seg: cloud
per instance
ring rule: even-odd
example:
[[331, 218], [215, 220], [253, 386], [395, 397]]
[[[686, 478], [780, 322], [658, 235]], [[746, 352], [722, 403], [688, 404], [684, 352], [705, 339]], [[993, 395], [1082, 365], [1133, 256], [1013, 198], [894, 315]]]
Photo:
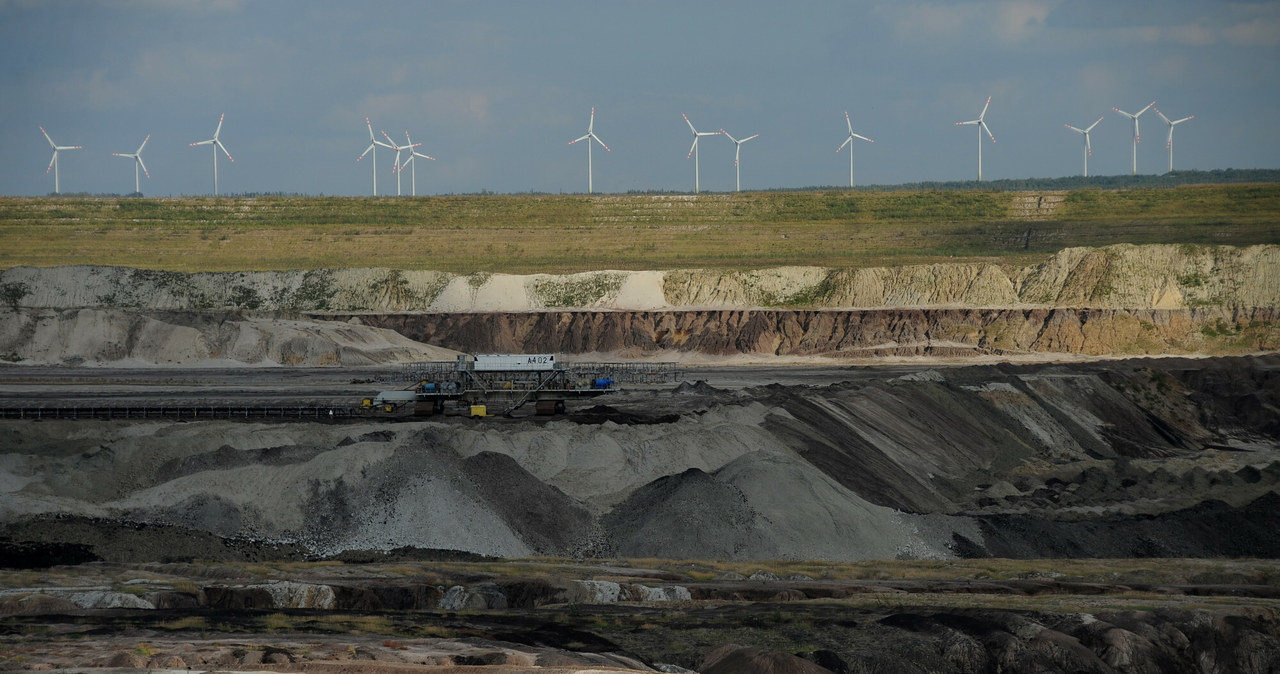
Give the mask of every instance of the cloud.
[[1222, 31], [1223, 38], [1233, 45], [1250, 47], [1255, 46], [1273, 46], [1280, 45], [1280, 18], [1272, 17], [1261, 17], [1251, 21], [1238, 23], [1228, 27]]
[[999, 19], [997, 23], [997, 35], [1004, 40], [1016, 42], [1024, 40], [1041, 31], [1044, 27], [1048, 16], [1056, 3], [1033, 0], [1020, 0], [1002, 3], [999, 12]]

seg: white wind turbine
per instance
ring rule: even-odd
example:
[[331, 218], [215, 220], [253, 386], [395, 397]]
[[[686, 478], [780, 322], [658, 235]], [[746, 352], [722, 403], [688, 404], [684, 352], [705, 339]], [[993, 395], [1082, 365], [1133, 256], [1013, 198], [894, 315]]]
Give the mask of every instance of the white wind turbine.
[[412, 164], [411, 171], [411, 191], [412, 196], [416, 196], [416, 164], [413, 163], [416, 156], [435, 161], [435, 158], [418, 152], [415, 148], [421, 146], [421, 143], [413, 143], [409, 135], [408, 131], [406, 131], [406, 137], [407, 145], [405, 149], [410, 150], [410, 155], [403, 165], [400, 165], [398, 170], [401, 171]]
[[850, 187], [854, 187], [854, 149], [851, 142], [855, 139], [860, 139], [867, 142], [874, 143], [875, 141], [855, 133], [852, 128], [850, 116], [846, 110], [846, 120], [849, 134], [845, 141], [837, 148], [836, 153], [840, 152], [845, 146], [849, 146], [850, 152]]
[[53, 149], [53, 153], [51, 161], [46, 171], [47, 175], [52, 168], [55, 176], [55, 194], [60, 194], [60, 189], [58, 167], [58, 151], [65, 150], [84, 149], [80, 146], [59, 146], [54, 143], [41, 125], [40, 130]]
[[982, 132], [985, 130], [993, 143], [997, 142], [984, 120], [985, 114], [989, 106], [991, 100], [991, 96], [989, 96], [978, 118], [974, 120], [961, 122], [957, 122], [956, 125], [976, 125], [978, 128], [978, 181], [982, 181]]
[[1096, 121], [1085, 129], [1081, 129], [1068, 124], [1064, 125], [1068, 128], [1082, 135], [1084, 147], [1084, 177], [1088, 177], [1088, 159], [1091, 155], [1090, 133], [1104, 117], [1100, 116]]
[[1134, 115], [1115, 107], [1111, 108], [1115, 111], [1133, 120], [1133, 155], [1132, 174], [1136, 176], [1136, 156], [1137, 146], [1140, 141], [1139, 126], [1139, 122], [1138, 118], [1149, 109], [1155, 105], [1155, 100]]
[[695, 194], [699, 193], [700, 189], [699, 180], [699, 163], [697, 154], [699, 138], [703, 136], [720, 135], [721, 132], [697, 132], [686, 114], [684, 118], [692, 132], [694, 139], [690, 150], [686, 160], [691, 156], [695, 159]]
[[134, 159], [135, 169], [135, 193], [140, 194], [140, 179], [138, 171], [139, 167], [143, 171], [149, 179], [149, 174], [141, 158], [141, 152], [149, 140], [150, 134], [148, 134], [135, 153], [113, 153], [114, 156], [129, 158]]
[[1194, 115], [1189, 116], [1176, 120], [1171, 121], [1157, 109], [1154, 110], [1169, 127], [1167, 145], [1169, 152], [1169, 172], [1173, 172], [1173, 130], [1176, 125], [1194, 118]]
[[400, 163], [400, 153], [411, 148], [407, 146], [400, 146], [394, 142], [388, 134], [383, 129], [381, 132], [387, 140], [390, 148], [396, 151], [396, 155], [393, 162], [393, 172], [397, 177], [397, 196], [401, 196], [401, 172], [399, 171]]
[[721, 133], [735, 143], [735, 163], [734, 161], [736, 176], [736, 191], [740, 191], [740, 148], [742, 144], [759, 136], [758, 133], [740, 140], [735, 138], [722, 128]]
[[373, 196], [377, 197], [377, 183], [376, 178], [377, 174], [376, 165], [376, 147], [380, 145], [389, 149], [395, 149], [391, 146], [386, 144], [381, 141], [377, 141], [372, 130], [370, 118], [366, 116], [366, 122], [370, 137], [370, 144], [362, 154], [356, 159], [357, 163], [372, 151], [373, 155], [371, 160], [373, 172]]
[[587, 140], [588, 154], [588, 193], [591, 194], [593, 190], [592, 177], [592, 145], [590, 141], [594, 140], [611, 153], [610, 148], [600, 139], [593, 133], [594, 115], [594, 105], [591, 110], [588, 129], [586, 134], [572, 141], [568, 142], [568, 146], [580, 141]]
[[212, 138], [208, 140], [190, 143], [190, 146], [208, 145], [212, 145], [213, 156], [214, 196], [218, 196], [217, 153], [220, 148], [228, 159], [234, 163], [234, 160], [219, 139], [220, 130], [226, 113], [223, 113], [220, 118], [214, 134]]

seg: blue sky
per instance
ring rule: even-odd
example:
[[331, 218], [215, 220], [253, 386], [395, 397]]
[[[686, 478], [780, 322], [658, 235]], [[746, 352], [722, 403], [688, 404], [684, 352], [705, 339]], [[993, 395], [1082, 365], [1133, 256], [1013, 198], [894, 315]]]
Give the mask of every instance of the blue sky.
[[[702, 130], [761, 136], [741, 147], [743, 189], [845, 184], [848, 180], [844, 112], [849, 110], [856, 132], [877, 141], [854, 148], [858, 185], [973, 179], [977, 170], [976, 131], [953, 123], [976, 118], [987, 96], [993, 96], [986, 120], [998, 142], [983, 146], [984, 179], [1069, 176], [1082, 171], [1081, 139], [1063, 125], [1085, 126], [1104, 116], [1092, 136], [1091, 176], [1129, 173], [1132, 127], [1111, 106], [1134, 112], [1153, 100], [1170, 119], [1196, 115], [1175, 131], [1175, 167], [1185, 169], [1278, 168], [1280, 160], [1280, 2], [1147, 2], [1020, 0], [1001, 2], [817, 2], [519, 1], [361, 2], [218, 0], [199, 2], [132, 0], [111, 2], [0, 0], [0, 194], [31, 195], [51, 193], [54, 176], [44, 174], [51, 155], [39, 124], [60, 144], [85, 146], [60, 156], [63, 192], [132, 192], [133, 166], [111, 152], [133, 152], [147, 133], [145, 195], [209, 194], [213, 189], [210, 150], [187, 145], [210, 137], [221, 113], [227, 114], [221, 137], [236, 163], [219, 162], [219, 191], [363, 195], [371, 193], [370, 160], [354, 161], [368, 144], [365, 117], [400, 141], [407, 129], [436, 162], [420, 161], [418, 193], [586, 191], [586, 148], [566, 143], [585, 133], [591, 106], [596, 108], [595, 131], [613, 152], [594, 151], [595, 191], [692, 190], [694, 169], [683, 112]], [[699, 147], [703, 191], [730, 191], [734, 185], [733, 144], [723, 137], [705, 137]], [[1151, 110], [1141, 118], [1139, 173], [1162, 173], [1167, 167], [1166, 126]], [[390, 152], [378, 149], [379, 193], [396, 193]]]

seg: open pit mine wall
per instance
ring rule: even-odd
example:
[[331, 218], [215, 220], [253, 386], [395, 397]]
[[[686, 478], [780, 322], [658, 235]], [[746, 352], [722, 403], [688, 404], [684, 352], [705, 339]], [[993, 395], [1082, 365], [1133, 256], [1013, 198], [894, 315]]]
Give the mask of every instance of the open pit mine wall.
[[767, 306], [800, 309], [856, 309], [922, 307], [1002, 307], [1132, 309], [1178, 309], [1208, 307], [1280, 307], [1280, 246], [1115, 245], [1103, 248], [1069, 248], [1027, 267], [985, 263], [953, 263], [866, 268], [785, 267], [757, 270], [597, 271], [566, 275], [517, 275], [478, 273], [462, 276], [436, 271], [379, 269], [348, 269], [272, 272], [185, 273], [114, 267], [86, 266], [45, 268], [19, 267], [0, 271], [0, 304], [15, 309], [127, 308], [149, 310], [207, 310], [230, 309], [275, 312], [521, 312], [566, 309], [613, 310], [738, 309]]
[[1280, 310], [1273, 308], [1230, 309], [1214, 308], [1174, 310], [1066, 309], [922, 309], [822, 311], [747, 310], [484, 313], [432, 313], [331, 316], [391, 330], [419, 342], [466, 352], [550, 352], [566, 354], [619, 354], [636, 357], [691, 353], [721, 356], [820, 356], [837, 357], [1017, 355], [1039, 353], [1075, 354], [1088, 356], [1211, 353], [1245, 353], [1280, 349]]

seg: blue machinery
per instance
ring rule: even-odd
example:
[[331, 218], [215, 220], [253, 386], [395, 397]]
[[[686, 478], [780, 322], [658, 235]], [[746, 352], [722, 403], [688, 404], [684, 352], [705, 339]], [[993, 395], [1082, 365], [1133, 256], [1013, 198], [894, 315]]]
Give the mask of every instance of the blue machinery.
[[508, 416], [531, 401], [538, 415], [563, 414], [566, 400], [592, 397], [620, 391], [620, 384], [664, 383], [679, 379], [681, 375], [673, 363], [563, 363], [553, 354], [479, 354], [472, 357], [461, 355], [454, 361], [407, 363], [398, 374], [387, 377], [389, 381], [414, 382], [410, 388], [384, 391], [374, 397], [365, 399], [363, 407], [382, 413], [402, 414], [409, 408], [419, 416], [447, 413], [449, 402], [458, 411], [473, 417], [481, 417], [496, 413]]

